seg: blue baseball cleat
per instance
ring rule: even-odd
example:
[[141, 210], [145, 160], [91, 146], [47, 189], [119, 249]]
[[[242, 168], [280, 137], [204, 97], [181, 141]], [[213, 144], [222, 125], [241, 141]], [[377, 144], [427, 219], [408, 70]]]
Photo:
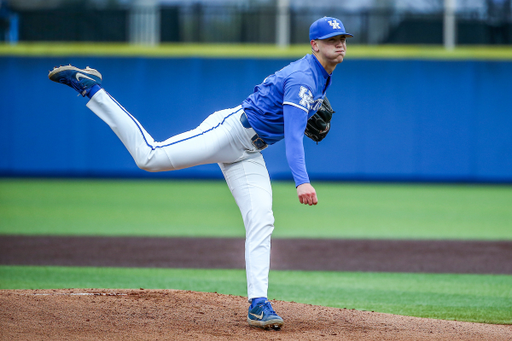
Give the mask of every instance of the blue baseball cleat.
[[55, 82], [65, 84], [71, 87], [84, 97], [88, 95], [94, 85], [101, 85], [102, 80], [102, 76], [97, 70], [87, 67], [84, 69], [82, 69], [69, 65], [67, 66], [62, 66], [54, 68], [48, 75], [49, 79]]
[[273, 329], [278, 330], [282, 327], [284, 323], [283, 319], [279, 316], [277, 314], [273, 309], [270, 302], [265, 298], [261, 299], [254, 299], [248, 311], [248, 315], [247, 319], [250, 326], [258, 327], [266, 329], [272, 328]]

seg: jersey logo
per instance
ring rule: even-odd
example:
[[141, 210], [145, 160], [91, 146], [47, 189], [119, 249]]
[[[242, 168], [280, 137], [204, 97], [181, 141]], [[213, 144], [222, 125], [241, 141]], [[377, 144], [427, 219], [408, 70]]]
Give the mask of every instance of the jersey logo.
[[330, 21], [327, 22], [332, 26], [333, 29], [341, 29], [340, 24], [339, 22], [330, 20]]
[[321, 106], [324, 100], [323, 99], [319, 99], [315, 101], [315, 104], [312, 110], [314, 111], [312, 112], [317, 112]]
[[311, 106], [314, 102], [313, 96], [310, 90], [302, 86], [300, 87], [299, 96], [301, 99], [301, 100], [299, 104], [306, 108], [309, 111], [311, 107]]

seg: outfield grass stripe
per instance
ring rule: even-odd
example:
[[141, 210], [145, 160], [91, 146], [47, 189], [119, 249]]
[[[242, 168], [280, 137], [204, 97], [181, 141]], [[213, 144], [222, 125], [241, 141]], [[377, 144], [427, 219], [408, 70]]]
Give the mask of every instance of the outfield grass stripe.
[[[9, 235], [139, 236], [196, 237], [227, 237], [244, 238], [245, 232], [240, 213], [224, 181], [178, 181], [166, 180], [150, 181], [90, 180], [0, 179], [0, 234]], [[339, 183], [315, 183], [320, 202], [315, 208], [298, 204], [295, 187], [292, 182], [273, 182], [273, 205], [276, 221], [273, 238], [400, 239], [512, 240], [512, 186], [482, 185], [434, 185]], [[180, 197], [179, 201], [169, 201], [173, 197]]]
[[[512, 324], [512, 275], [471, 275], [336, 272], [271, 271], [270, 277], [269, 298], [274, 299], [341, 308], [364, 310], [412, 316], [463, 321], [508, 324]], [[0, 289], [56, 289], [60, 288], [177, 289], [245, 296], [245, 272], [241, 270], [144, 269], [136, 268], [97, 268], [10, 266], [0, 266]]]

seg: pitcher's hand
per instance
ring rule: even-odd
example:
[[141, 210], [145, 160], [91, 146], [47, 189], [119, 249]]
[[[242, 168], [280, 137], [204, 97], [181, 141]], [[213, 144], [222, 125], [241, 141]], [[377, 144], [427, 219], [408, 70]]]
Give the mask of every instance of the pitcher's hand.
[[315, 205], [319, 202], [318, 201], [315, 189], [313, 187], [310, 183], [306, 183], [299, 185], [297, 188], [297, 192], [300, 203], [311, 206]]

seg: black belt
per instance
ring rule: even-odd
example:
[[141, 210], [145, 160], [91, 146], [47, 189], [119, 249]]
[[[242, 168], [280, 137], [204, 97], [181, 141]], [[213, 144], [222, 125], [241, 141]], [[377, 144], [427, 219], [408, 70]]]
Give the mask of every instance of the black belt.
[[[257, 149], [262, 150], [269, 146], [267, 144], [263, 139], [262, 140], [256, 132], [255, 134], [251, 139], [252, 143]], [[247, 129], [248, 129], [252, 128], [248, 120], [247, 115], [243, 112], [240, 117], [240, 121], [243, 127]]]

